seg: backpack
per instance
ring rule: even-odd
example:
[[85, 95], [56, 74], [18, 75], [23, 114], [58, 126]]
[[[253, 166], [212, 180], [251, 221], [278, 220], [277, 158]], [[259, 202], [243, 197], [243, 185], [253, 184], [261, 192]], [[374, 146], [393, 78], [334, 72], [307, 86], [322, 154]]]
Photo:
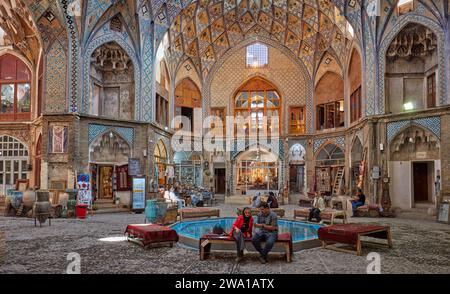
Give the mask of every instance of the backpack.
[[213, 228], [212, 233], [214, 234], [221, 235], [225, 234], [225, 232], [223, 228], [218, 224], [216, 224]]
[[278, 208], [278, 202], [276, 198], [277, 197], [272, 197], [272, 201], [270, 205], [270, 208]]

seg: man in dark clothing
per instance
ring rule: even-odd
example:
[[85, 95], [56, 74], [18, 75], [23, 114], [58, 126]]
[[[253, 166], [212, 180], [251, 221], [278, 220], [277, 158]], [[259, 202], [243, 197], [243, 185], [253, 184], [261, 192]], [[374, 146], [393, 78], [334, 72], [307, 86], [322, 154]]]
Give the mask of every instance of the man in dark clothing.
[[[263, 264], [267, 262], [267, 255], [271, 250], [278, 236], [278, 230], [277, 217], [276, 213], [272, 212], [268, 204], [263, 202], [260, 206], [261, 212], [258, 214], [256, 223], [254, 226], [256, 229], [252, 239], [252, 242], [255, 248], [260, 254], [260, 260]], [[260, 243], [265, 241], [265, 246], [263, 250]]]
[[365, 205], [366, 196], [363, 194], [361, 189], [358, 189], [357, 192], [357, 196], [351, 201], [352, 205], [353, 215], [351, 216], [355, 217], [356, 215], [357, 208], [361, 206]]

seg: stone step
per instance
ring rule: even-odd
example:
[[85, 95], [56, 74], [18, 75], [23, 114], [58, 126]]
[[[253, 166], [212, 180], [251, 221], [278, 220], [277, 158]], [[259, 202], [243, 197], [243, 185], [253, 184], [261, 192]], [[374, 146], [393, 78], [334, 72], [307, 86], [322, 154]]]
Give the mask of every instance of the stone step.
[[232, 196], [228, 197], [225, 197], [225, 202], [226, 204], [239, 205], [250, 205], [251, 201], [251, 196]]
[[119, 208], [113, 207], [115, 208], [104, 208], [96, 210], [94, 210], [94, 214], [114, 213], [129, 212], [130, 212], [130, 209], [124, 208]]

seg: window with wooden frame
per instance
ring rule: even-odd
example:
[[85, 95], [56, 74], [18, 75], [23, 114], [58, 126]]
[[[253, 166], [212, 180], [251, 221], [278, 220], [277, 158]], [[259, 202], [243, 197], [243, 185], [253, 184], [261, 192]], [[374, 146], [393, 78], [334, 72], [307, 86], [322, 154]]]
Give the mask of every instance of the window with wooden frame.
[[[245, 136], [252, 136], [267, 135], [272, 132], [272, 128], [278, 128], [278, 134], [280, 130], [281, 104], [281, 98], [273, 85], [260, 78], [254, 78], [241, 87], [235, 98], [235, 104], [234, 113], [235, 117], [243, 117], [246, 123], [242, 126], [235, 125], [235, 133], [238, 133], [236, 128], [242, 127], [244, 131]], [[266, 117], [267, 121], [263, 121]]]
[[403, 15], [413, 11], [414, 9], [414, 1], [412, 0], [399, 0], [397, 4], [397, 10], [399, 15]]
[[350, 122], [352, 123], [356, 121], [361, 118], [361, 87], [359, 87], [351, 94], [350, 99]]
[[168, 126], [168, 101], [162, 96], [157, 93], [156, 94], [156, 105], [155, 109], [156, 117], [156, 122], [162, 125], [163, 126]]
[[292, 134], [304, 134], [306, 130], [306, 122], [305, 107], [303, 106], [297, 106], [293, 107], [290, 107], [289, 118], [289, 133]]
[[431, 108], [436, 107], [436, 77], [435, 73], [433, 73], [427, 77], [427, 108]]
[[27, 66], [18, 58], [10, 54], [6, 54], [0, 57], [0, 121], [22, 121], [31, 119], [31, 73]]
[[320, 104], [316, 106], [316, 123], [317, 121], [316, 129], [321, 130], [335, 128], [344, 127], [344, 100], [340, 100], [333, 102], [324, 104]]

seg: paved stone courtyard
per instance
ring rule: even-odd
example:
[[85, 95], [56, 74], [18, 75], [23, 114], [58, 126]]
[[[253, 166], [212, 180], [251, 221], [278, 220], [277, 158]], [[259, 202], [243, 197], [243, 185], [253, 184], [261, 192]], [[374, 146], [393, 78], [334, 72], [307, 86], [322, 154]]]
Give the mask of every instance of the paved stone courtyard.
[[[127, 224], [144, 222], [144, 214], [117, 213], [95, 215], [85, 220], [67, 219], [54, 219], [51, 226], [34, 227], [34, 220], [25, 218], [12, 218], [0, 217], [0, 230], [4, 231], [6, 236], [6, 254], [3, 262], [0, 266], [0, 273], [65, 273], [68, 263], [67, 256], [71, 251], [81, 254], [81, 273], [173, 273], [177, 274], [190, 273], [262, 273], [311, 273], [315, 274], [328, 273], [365, 273], [369, 263], [366, 259], [369, 252], [378, 252], [381, 256], [381, 273], [437, 273], [446, 274], [450, 273], [450, 226], [427, 220], [388, 218], [373, 219], [367, 218], [351, 218], [350, 222], [373, 223], [392, 226], [394, 249], [372, 246], [363, 246], [363, 255], [359, 256], [317, 248], [310, 249], [294, 253], [293, 263], [288, 263], [279, 255], [270, 256], [268, 265], [260, 265], [256, 255], [250, 254], [239, 264], [234, 263], [234, 253], [217, 253], [205, 261], [200, 261], [196, 250], [189, 249], [178, 246], [157, 248], [145, 250], [139, 246], [125, 241], [115, 242], [98, 241], [101, 237], [122, 236]], [[222, 216], [234, 216], [235, 207], [221, 204]], [[294, 206], [284, 206], [287, 212], [287, 217], [291, 218]]]

